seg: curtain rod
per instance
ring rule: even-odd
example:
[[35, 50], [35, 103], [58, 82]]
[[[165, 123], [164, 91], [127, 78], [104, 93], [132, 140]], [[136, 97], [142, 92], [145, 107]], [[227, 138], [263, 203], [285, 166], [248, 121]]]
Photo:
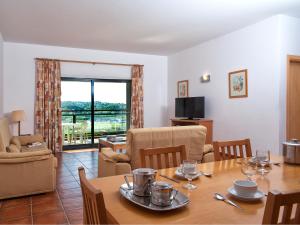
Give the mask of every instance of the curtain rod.
[[135, 64], [130, 64], [114, 63], [103, 62], [87, 61], [71, 60], [52, 59], [46, 58], [35, 58], [35, 60], [54, 60], [62, 62], [70, 63], [74, 63], [91, 64], [95, 65], [97, 64], [108, 65], [123, 66], [127, 66], [131, 67], [132, 66], [143, 66], [145, 65]]

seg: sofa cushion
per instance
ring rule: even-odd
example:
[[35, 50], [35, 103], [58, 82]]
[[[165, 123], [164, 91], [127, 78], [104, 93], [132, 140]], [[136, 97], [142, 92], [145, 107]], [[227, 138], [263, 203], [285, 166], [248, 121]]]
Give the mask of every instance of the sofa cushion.
[[10, 141], [10, 144], [14, 144], [15, 145], [20, 149], [21, 147], [21, 143], [18, 137], [14, 136], [13, 136]]
[[114, 160], [112, 161], [121, 162], [129, 162], [130, 160], [129, 156], [127, 154], [114, 152], [111, 148], [102, 148], [100, 152], [108, 158]]
[[172, 129], [169, 127], [162, 127], [158, 128], [141, 128], [129, 129], [127, 133], [127, 145], [126, 149], [131, 159], [131, 166], [135, 169], [141, 166], [140, 163], [140, 155], [139, 150], [142, 149], [148, 148], [165, 147], [173, 146], [172, 133]]
[[178, 126], [170, 127], [148, 128], [143, 128], [129, 129], [127, 133], [127, 146], [126, 150], [131, 159], [131, 164], [133, 170], [141, 166], [140, 157], [140, 149], [151, 148], [185, 145], [186, 150], [188, 159], [193, 159], [201, 162], [203, 155], [205, 141], [207, 128], [206, 127], [197, 125], [198, 126]]
[[52, 152], [49, 150], [41, 150], [43, 151], [27, 152], [11, 152], [13, 153], [1, 152], [0, 155], [0, 166], [2, 163], [5, 164], [25, 163], [28, 162], [37, 161], [47, 159], [51, 157], [53, 157]]
[[188, 159], [196, 160], [199, 162], [201, 162], [203, 155], [207, 129], [206, 127], [197, 125], [199, 126], [188, 126], [172, 127], [173, 133], [173, 146], [181, 145], [185, 145], [187, 152]]
[[7, 152], [12, 152], [10, 153], [15, 152], [20, 152], [20, 148], [16, 145], [14, 144], [10, 144], [10, 145], [6, 147]]
[[18, 139], [19, 139], [22, 146], [24, 145], [28, 145], [36, 142], [42, 142], [40, 143], [44, 142], [42, 135], [36, 134], [34, 135], [29, 135], [19, 136]]
[[48, 150], [48, 149], [45, 143], [41, 143], [40, 145], [34, 146], [28, 146], [30, 145], [26, 146], [21, 146], [21, 152], [30, 152], [39, 151]]

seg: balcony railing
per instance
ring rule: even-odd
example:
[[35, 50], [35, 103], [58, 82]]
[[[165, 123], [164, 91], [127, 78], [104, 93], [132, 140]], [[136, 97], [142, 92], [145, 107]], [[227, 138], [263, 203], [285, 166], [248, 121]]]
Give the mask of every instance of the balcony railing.
[[98, 138], [103, 135], [112, 134], [122, 134], [126, 132], [127, 128], [127, 122], [128, 112], [125, 110], [94, 110], [94, 135], [92, 133], [92, 110], [62, 110], [62, 120], [64, 145], [92, 144], [92, 137], [94, 137], [94, 143], [98, 143]]

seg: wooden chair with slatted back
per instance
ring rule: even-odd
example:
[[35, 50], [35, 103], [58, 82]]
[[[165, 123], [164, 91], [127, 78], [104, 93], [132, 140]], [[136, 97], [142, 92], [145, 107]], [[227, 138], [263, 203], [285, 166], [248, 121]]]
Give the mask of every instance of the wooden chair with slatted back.
[[[278, 191], [273, 191], [268, 193], [263, 219], [262, 224], [300, 224], [300, 192], [286, 193], [284, 194]], [[283, 208], [283, 212], [284, 213], [280, 214], [280, 210], [281, 206]]]
[[243, 139], [243, 140], [223, 141], [217, 141], [213, 142], [214, 153], [215, 161], [216, 161], [239, 158], [250, 157], [252, 156], [251, 146], [250, 141], [250, 139]]
[[[181, 146], [167, 147], [153, 148], [141, 149], [140, 151], [141, 163], [142, 167], [147, 167], [146, 162], [148, 157], [149, 164], [150, 163], [149, 167], [155, 169], [161, 169], [166, 168], [175, 167], [179, 166], [182, 161], [187, 159], [185, 147], [184, 145], [179, 145]], [[156, 163], [154, 163], [155, 158], [156, 159]], [[170, 161], [170, 158], [172, 158], [172, 161]], [[158, 168], [153, 168], [156, 167]]]
[[105, 204], [103, 196], [103, 193], [99, 190], [95, 189], [89, 182], [86, 178], [85, 171], [83, 167], [78, 167], [80, 182], [82, 192], [83, 200], [83, 211], [84, 219], [83, 223], [86, 224], [108, 224], [107, 220]]

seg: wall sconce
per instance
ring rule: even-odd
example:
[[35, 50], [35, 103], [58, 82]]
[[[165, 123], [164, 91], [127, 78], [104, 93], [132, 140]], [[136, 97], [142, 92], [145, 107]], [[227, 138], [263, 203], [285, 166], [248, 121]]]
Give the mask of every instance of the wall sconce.
[[210, 74], [204, 74], [206, 75], [202, 75], [201, 78], [201, 82], [204, 83], [210, 82]]

